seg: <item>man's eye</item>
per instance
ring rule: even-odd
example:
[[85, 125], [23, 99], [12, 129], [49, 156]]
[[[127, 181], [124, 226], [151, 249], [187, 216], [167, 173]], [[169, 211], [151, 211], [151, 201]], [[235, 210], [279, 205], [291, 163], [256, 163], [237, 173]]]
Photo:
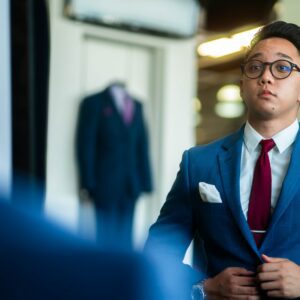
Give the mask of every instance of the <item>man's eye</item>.
[[255, 72], [261, 70], [261, 67], [263, 66], [256, 64], [251, 64], [253, 65], [249, 65], [248, 70], [252, 72]]
[[282, 72], [290, 72], [291, 70], [290, 66], [284, 65], [277, 65], [276, 67], [277, 71]]

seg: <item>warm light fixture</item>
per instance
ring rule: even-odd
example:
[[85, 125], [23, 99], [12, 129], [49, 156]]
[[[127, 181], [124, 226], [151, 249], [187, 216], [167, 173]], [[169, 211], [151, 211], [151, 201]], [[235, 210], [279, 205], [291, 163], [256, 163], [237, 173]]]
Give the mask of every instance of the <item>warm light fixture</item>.
[[250, 42], [254, 35], [261, 27], [257, 27], [257, 28], [234, 34], [228, 37], [225, 37], [207, 42], [205, 42], [199, 45], [197, 51], [200, 56], [207, 56], [216, 58], [237, 52], [242, 50], [249, 45]]
[[194, 107], [197, 112], [200, 112], [202, 108], [202, 104], [199, 98], [195, 97], [194, 100]]
[[244, 114], [245, 108], [240, 95], [240, 89], [238, 85], [232, 84], [228, 84], [230, 85], [225, 85], [218, 90], [216, 97], [218, 102], [215, 106], [215, 113], [219, 116], [223, 118], [235, 118], [240, 117]]
[[238, 103], [218, 102], [215, 107], [215, 111], [217, 115], [223, 118], [236, 118], [241, 117], [244, 113], [245, 109], [243, 104], [242, 102]]
[[202, 104], [199, 98], [197, 97], [195, 97], [194, 100], [195, 117], [195, 125], [196, 127], [200, 125], [202, 121], [201, 108], [202, 110]]
[[240, 95], [240, 89], [238, 85], [232, 84], [228, 84], [230, 85], [226, 85], [220, 88], [217, 93], [217, 97], [218, 101], [229, 102], [241, 102], [242, 100], [241, 96]]

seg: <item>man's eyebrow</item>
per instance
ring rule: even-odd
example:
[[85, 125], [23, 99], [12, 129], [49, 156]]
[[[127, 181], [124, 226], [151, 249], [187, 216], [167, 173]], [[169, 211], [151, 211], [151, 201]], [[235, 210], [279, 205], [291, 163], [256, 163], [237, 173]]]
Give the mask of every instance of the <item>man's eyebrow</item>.
[[[292, 57], [291, 57], [288, 55], [281, 52], [277, 52], [276, 55], [282, 58], [285, 58], [290, 60], [293, 61]], [[257, 58], [263, 55], [262, 52], [258, 52], [254, 54], [249, 56], [248, 59], [249, 60]]]
[[286, 58], [293, 61], [292, 57], [289, 56], [289, 55], [279, 52], [275, 54], [284, 58]]
[[247, 60], [251, 60], [256, 58], [262, 55], [262, 53], [260, 52], [258, 52], [254, 54], [249, 56]]

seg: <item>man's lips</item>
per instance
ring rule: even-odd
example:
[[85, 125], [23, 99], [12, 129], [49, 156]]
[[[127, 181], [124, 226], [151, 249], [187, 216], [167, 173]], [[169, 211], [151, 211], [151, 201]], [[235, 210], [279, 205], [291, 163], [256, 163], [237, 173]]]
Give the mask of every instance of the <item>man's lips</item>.
[[259, 96], [271, 96], [269, 95], [273, 96], [276, 95], [274, 93], [268, 90], [264, 90], [260, 92], [259, 91]]

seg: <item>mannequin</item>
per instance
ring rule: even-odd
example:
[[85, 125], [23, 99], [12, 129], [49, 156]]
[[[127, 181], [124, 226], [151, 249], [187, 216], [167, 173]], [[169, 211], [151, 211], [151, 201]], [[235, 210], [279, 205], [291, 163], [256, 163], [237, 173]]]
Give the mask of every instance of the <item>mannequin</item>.
[[[100, 92], [88, 96], [82, 101], [79, 111], [76, 141], [76, 147], [79, 175], [79, 187], [88, 193], [90, 199], [93, 203], [96, 211], [97, 237], [98, 241], [104, 245], [117, 244], [118, 247], [132, 247], [132, 230], [134, 210], [136, 202], [142, 192], [152, 192], [152, 182], [148, 146], [148, 136], [143, 117], [142, 104], [137, 100], [132, 98], [126, 90], [124, 84], [113, 83]], [[127, 116], [123, 115], [128, 102], [130, 107]]]

